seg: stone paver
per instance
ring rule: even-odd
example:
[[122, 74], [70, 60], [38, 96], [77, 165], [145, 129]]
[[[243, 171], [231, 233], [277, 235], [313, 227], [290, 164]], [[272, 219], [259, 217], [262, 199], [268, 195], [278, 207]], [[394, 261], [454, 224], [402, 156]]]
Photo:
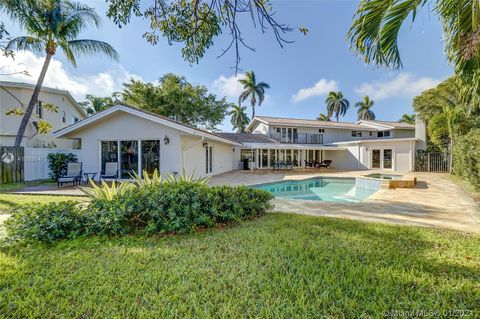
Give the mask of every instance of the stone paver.
[[[417, 188], [405, 189], [382, 189], [371, 196], [366, 201], [359, 203], [333, 203], [317, 201], [282, 199], [275, 199], [275, 210], [279, 211], [306, 215], [338, 217], [369, 221], [454, 229], [469, 232], [480, 233], [480, 205], [459, 187], [450, 180], [447, 174], [423, 173], [414, 173], [418, 180]], [[250, 185], [260, 183], [284, 180], [302, 179], [317, 176], [353, 177], [369, 174], [365, 171], [347, 172], [330, 170], [312, 171], [261, 172], [245, 172], [237, 171], [216, 176], [212, 178], [211, 183], [215, 185], [222, 184], [238, 185], [243, 184]]]

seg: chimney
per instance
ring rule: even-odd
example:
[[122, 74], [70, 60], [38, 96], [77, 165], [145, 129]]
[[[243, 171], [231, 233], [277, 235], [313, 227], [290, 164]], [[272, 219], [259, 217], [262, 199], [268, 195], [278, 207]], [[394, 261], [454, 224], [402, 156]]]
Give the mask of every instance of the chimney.
[[426, 150], [427, 144], [426, 131], [426, 127], [425, 122], [421, 119], [420, 119], [417, 114], [415, 121], [415, 138], [417, 139], [416, 146], [416, 150]]

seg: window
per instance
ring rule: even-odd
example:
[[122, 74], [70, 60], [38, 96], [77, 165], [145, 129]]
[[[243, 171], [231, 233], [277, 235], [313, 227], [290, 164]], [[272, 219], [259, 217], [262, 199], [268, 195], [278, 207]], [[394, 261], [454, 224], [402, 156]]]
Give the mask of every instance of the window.
[[72, 120], [72, 124], [76, 123], [76, 121], [77, 123], [79, 119], [77, 117], [73, 116], [72, 115], [72, 119], [70, 120]]
[[206, 165], [206, 174], [211, 174], [213, 171], [213, 155], [212, 157], [213, 150], [213, 146], [206, 145], [205, 147]]
[[118, 142], [116, 141], [102, 141], [101, 144], [101, 171], [104, 172], [105, 170], [105, 164], [108, 162], [117, 162], [118, 164]]
[[66, 112], [64, 111], [62, 111], [62, 122], [65, 123], [66, 123]]
[[36, 114], [38, 118], [42, 119], [43, 117], [43, 102], [39, 101], [37, 103], [36, 110]]
[[362, 137], [362, 132], [358, 131], [352, 131], [352, 137]]
[[381, 138], [386, 137], [390, 137], [390, 131], [379, 131], [381, 132], [377, 132], [377, 137]]
[[371, 130], [369, 133], [369, 136], [373, 136], [373, 132]]
[[322, 128], [318, 130], [320, 134], [321, 133], [324, 133], [326, 131]]

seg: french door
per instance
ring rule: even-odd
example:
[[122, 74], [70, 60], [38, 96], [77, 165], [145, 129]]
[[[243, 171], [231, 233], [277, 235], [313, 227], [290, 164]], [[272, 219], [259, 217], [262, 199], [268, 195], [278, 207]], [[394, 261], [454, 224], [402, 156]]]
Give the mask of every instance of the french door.
[[386, 148], [384, 149], [372, 149], [371, 154], [371, 169], [379, 169], [386, 170], [393, 169], [393, 150], [391, 149]]

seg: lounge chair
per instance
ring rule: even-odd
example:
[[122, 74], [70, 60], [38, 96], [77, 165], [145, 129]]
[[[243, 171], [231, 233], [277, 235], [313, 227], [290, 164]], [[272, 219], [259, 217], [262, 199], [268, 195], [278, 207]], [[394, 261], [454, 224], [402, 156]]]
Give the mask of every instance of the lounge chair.
[[310, 162], [306, 160], [304, 160], [305, 164], [305, 167], [308, 167], [313, 168], [314, 167], [314, 163], [312, 162]]
[[82, 179], [82, 164], [81, 162], [75, 163], [72, 162], [67, 164], [67, 170], [62, 172], [60, 176], [57, 179], [57, 187], [61, 186], [65, 183], [72, 183], [74, 186], [79, 185]]
[[331, 164], [332, 164], [332, 160], [326, 160], [322, 161], [319, 165], [319, 168], [323, 168], [322, 167], [326, 168], [330, 168]]
[[116, 180], [119, 178], [119, 174], [118, 163], [116, 162], [108, 162], [106, 163], [105, 164], [105, 168], [104, 172], [100, 175], [100, 180], [107, 179], [111, 179]]

